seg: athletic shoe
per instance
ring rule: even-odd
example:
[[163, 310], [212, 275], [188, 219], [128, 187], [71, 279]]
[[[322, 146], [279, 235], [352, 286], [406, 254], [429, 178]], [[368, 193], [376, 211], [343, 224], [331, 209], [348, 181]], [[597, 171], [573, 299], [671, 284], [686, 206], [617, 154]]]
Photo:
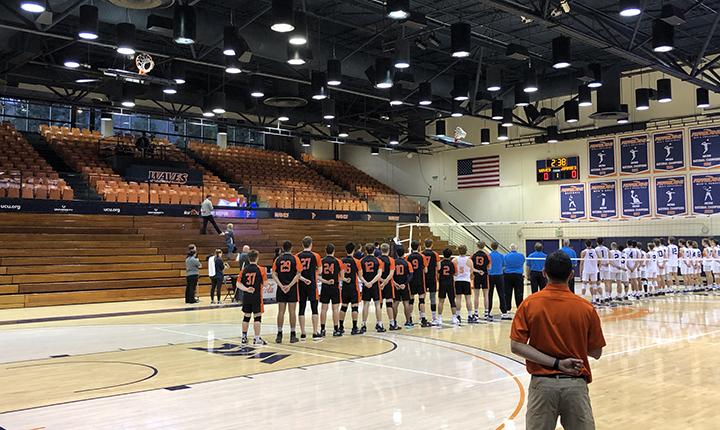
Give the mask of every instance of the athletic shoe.
[[215, 303], [215, 301], [213, 300], [209, 303], [212, 305], [216, 304]]
[[246, 344], [248, 343], [248, 339], [247, 336], [243, 336], [241, 340], [241, 344]]
[[451, 322], [453, 325], [460, 326], [461, 322], [461, 321], [457, 316], [453, 316]]
[[283, 336], [282, 332], [281, 332], [277, 334], [275, 342], [279, 344], [282, 343]]
[[314, 333], [312, 336], [313, 340], [321, 340], [323, 336], [319, 333]]
[[321, 337], [325, 337], [326, 335], [326, 331], [325, 329], [321, 329], [320, 334]]
[[386, 329], [380, 325], [378, 323], [375, 328], [378, 333], [381, 333], [386, 332]]
[[301, 334], [300, 338], [303, 340], [305, 340], [307, 336], [305, 335], [307, 334]]
[[345, 331], [344, 327], [340, 327], [342, 328], [339, 328], [340, 333], [343, 334], [345, 333]]
[[471, 318], [468, 319], [468, 323], [477, 324], [481, 323], [477, 315], [472, 315]]
[[389, 328], [390, 331], [397, 331], [403, 329], [396, 324], [393, 325], [390, 325]]
[[267, 342], [262, 339], [263, 338], [259, 338], [255, 340], [254, 340], [253, 344], [256, 345], [267, 345]]
[[356, 327], [352, 328], [352, 329], [350, 334], [353, 335], [357, 335], [361, 334], [360, 330], [359, 330]]
[[503, 313], [501, 316], [501, 320], [512, 320], [512, 317], [507, 313]]
[[365, 334], [367, 330], [366, 326], [364, 325], [363, 325], [360, 330], [360, 334]]
[[333, 333], [333, 337], [341, 337], [342, 335], [343, 334], [339, 331], [341, 330], [334, 330]]
[[431, 325], [426, 318], [422, 318], [421, 321], [421, 327], [428, 328], [426, 327], [431, 327]]
[[461, 316], [457, 316], [457, 315], [452, 318], [456, 318], [458, 322], [458, 324], [462, 323], [462, 319]]
[[443, 325], [442, 317], [439, 317], [434, 320], [433, 321], [433, 325], [437, 327], [439, 327]]
[[485, 320], [488, 322], [493, 322], [494, 320], [493, 316], [490, 314], [486, 314], [485, 316]]
[[404, 324], [405, 329], [406, 328], [412, 328], [413, 326], [413, 324], [409, 321]]
[[296, 335], [292, 335], [291, 333], [290, 344], [299, 342], [299, 340]]

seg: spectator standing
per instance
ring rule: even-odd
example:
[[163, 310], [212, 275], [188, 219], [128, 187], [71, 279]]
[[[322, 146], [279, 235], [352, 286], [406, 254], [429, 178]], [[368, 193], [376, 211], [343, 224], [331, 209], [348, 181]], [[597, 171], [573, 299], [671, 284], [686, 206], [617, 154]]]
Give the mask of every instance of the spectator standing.
[[199, 270], [201, 267], [201, 263], [197, 257], [195, 248], [189, 248], [186, 260], [186, 280], [185, 303], [190, 304], [198, 303], [199, 301], [196, 297], [196, 291], [199, 275]]
[[228, 223], [225, 231], [221, 234], [224, 236], [225, 242], [227, 249], [227, 257], [228, 261], [231, 259], [232, 255], [235, 251], [234, 231], [233, 230], [234, 227], [232, 223]]
[[537, 241], [534, 246], [534, 252], [528, 255], [527, 266], [528, 272], [528, 276], [531, 286], [531, 292], [534, 293], [543, 289], [546, 285], [546, 279], [542, 272], [547, 254], [543, 250], [543, 244]]
[[491, 242], [491, 249], [490, 258], [491, 262], [488, 271], [490, 279], [489, 278], [490, 287], [489, 285], [488, 300], [489, 302], [488, 309], [492, 315], [493, 299], [493, 295], [496, 290], [497, 292], [500, 304], [501, 315], [501, 319], [510, 319], [507, 313], [508, 310], [505, 301], [503, 272], [504, 268], [504, 255], [498, 251], [499, 244], [496, 242]]
[[563, 252], [571, 259], [573, 271], [573, 277], [568, 280], [568, 287], [570, 291], [575, 292], [575, 276], [577, 273], [577, 268], [578, 264], [577, 255], [575, 251], [570, 247], [570, 243], [569, 239], [563, 239], [563, 247], [559, 250]]
[[200, 234], [207, 234], [207, 224], [211, 223], [219, 235], [223, 235], [221, 231], [213, 217], [212, 212], [214, 210], [213, 205], [211, 199], [212, 195], [207, 195], [205, 200], [201, 203], [201, 216], [203, 220], [203, 224]]
[[595, 429], [588, 389], [588, 385], [592, 380], [588, 356], [599, 359], [606, 344], [598, 315], [592, 305], [586, 300], [569, 291], [568, 282], [573, 273], [572, 262], [566, 253], [558, 251], [547, 257], [543, 270], [549, 284], [543, 290], [527, 298], [518, 309], [511, 327], [511, 351], [526, 359], [526, 369], [532, 376], [529, 388], [526, 422], [527, 429], [546, 430], [555, 430], [559, 416], [564, 429], [591, 430]]
[[514, 295], [516, 307], [519, 307], [523, 300], [524, 292], [524, 272], [525, 258], [523, 254], [517, 251], [517, 244], [510, 244], [510, 251], [505, 256], [504, 261], [505, 265], [504, 272], [504, 283], [507, 310], [509, 311], [512, 307], [512, 299]]

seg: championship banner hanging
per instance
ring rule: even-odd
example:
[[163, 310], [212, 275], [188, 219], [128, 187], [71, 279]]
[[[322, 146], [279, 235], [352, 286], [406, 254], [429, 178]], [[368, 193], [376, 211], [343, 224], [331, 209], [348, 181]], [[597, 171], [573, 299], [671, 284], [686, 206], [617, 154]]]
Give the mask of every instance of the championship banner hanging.
[[621, 181], [622, 209], [622, 217], [635, 218], [649, 217], [651, 214], [649, 183], [649, 179], [626, 179]]
[[690, 130], [690, 140], [691, 166], [694, 168], [709, 169], [720, 165], [720, 127], [706, 127], [704, 128], [695, 128]]
[[654, 171], [671, 171], [685, 168], [684, 151], [684, 134], [682, 130], [677, 130], [660, 133], [653, 134], [653, 147]]
[[648, 135], [636, 135], [634, 136], [620, 137], [620, 146], [621, 174], [633, 174], [649, 172], [648, 151]]
[[601, 182], [589, 183], [590, 217], [593, 219], [607, 219], [617, 217], [617, 204], [616, 181], [605, 181]]
[[569, 184], [560, 186], [560, 204], [561, 208], [560, 219], [567, 220], [583, 219], [586, 217], [585, 200], [585, 184]]
[[588, 141], [589, 176], [594, 177], [599, 177], [612, 175], [616, 173], [615, 152], [615, 140], [612, 138], [607, 139]]
[[708, 174], [704, 175], [692, 175], [692, 192], [693, 214], [703, 214], [708, 215], [715, 214], [720, 212], [720, 174]]
[[674, 216], [687, 214], [686, 192], [686, 176], [675, 176], [673, 177], [655, 177], [655, 189], [656, 215], [661, 216]]

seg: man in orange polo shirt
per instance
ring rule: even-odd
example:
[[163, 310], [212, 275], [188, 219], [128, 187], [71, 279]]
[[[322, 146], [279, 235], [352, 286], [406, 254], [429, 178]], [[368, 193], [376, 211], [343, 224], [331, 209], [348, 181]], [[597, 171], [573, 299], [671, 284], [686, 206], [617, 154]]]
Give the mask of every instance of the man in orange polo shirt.
[[587, 385], [593, 380], [587, 356], [599, 359], [606, 344], [601, 328], [599, 317], [591, 304], [568, 289], [568, 282], [574, 275], [570, 258], [564, 252], [553, 252], [546, 260], [543, 272], [548, 281], [546, 288], [528, 297], [517, 310], [511, 329], [511, 351], [526, 359], [526, 367], [532, 378], [529, 389], [526, 424], [528, 430], [555, 430], [559, 416], [564, 428], [575, 430], [591, 430], [595, 428]]

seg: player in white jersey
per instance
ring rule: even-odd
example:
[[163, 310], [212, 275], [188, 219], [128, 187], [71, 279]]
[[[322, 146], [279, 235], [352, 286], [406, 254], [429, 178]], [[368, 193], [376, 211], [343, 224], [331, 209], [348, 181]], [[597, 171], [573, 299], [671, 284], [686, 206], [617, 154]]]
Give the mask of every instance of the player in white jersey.
[[709, 291], [715, 282], [713, 276], [712, 269], [713, 271], [713, 255], [714, 251], [711, 247], [709, 239], [706, 238], [702, 240], [702, 270], [705, 276], [706, 285], [704, 290]]
[[646, 245], [648, 246], [647, 259], [645, 267], [647, 282], [647, 292], [649, 296], [655, 296], [659, 293], [657, 289], [659, 273], [658, 266], [658, 254], [656, 250], [654, 242], [651, 242]]
[[640, 293], [639, 270], [641, 262], [639, 259], [639, 252], [636, 248], [636, 242], [632, 240], [627, 240], [627, 247], [625, 250], [626, 264], [631, 292], [629, 295], [639, 299]]
[[638, 278], [639, 290], [640, 296], [645, 296], [648, 289], [647, 287], [649, 282], [646, 274], [647, 258], [647, 254], [643, 248], [642, 242], [640, 241], [636, 248], [639, 260], [638, 269]]
[[[597, 246], [594, 248], [598, 258], [599, 272], [599, 280], [602, 285], [599, 286], [602, 302], [608, 302], [611, 300], [612, 284], [612, 279], [610, 275], [609, 253], [609, 249], [603, 244], [604, 242], [603, 238], [597, 238], [596, 240]], [[602, 291], [602, 287], [604, 284], [604, 291]]]
[[616, 282], [616, 300], [620, 301], [624, 300], [624, 296], [623, 287], [627, 288], [627, 276], [624, 258], [623, 259], [623, 254], [618, 248], [618, 244], [612, 241], [609, 253], [609, 271], [611, 279]]
[[679, 261], [679, 249], [676, 243], [676, 237], [668, 237], [667, 256], [667, 269], [666, 267], [668, 285], [672, 287], [672, 292], [678, 291], [679, 287], [678, 269]]
[[712, 258], [713, 262], [712, 267], [713, 276], [714, 280], [713, 289], [716, 290], [720, 287], [718, 286], [720, 279], [720, 247], [715, 239], [711, 238], [710, 241], [712, 253]]
[[582, 295], [584, 296], [588, 287], [591, 295], [591, 301], [595, 304], [599, 303], [597, 291], [598, 287], [597, 281], [599, 272], [598, 263], [598, 258], [594, 248], [592, 248], [592, 243], [589, 239], [585, 241], [586, 248], [581, 252], [580, 259], [580, 267], [582, 286]]
[[682, 278], [683, 284], [681, 291], [685, 293], [690, 290], [691, 278], [690, 272], [691, 270], [689, 262], [691, 251], [684, 239], [680, 239], [678, 242], [679, 254], [678, 253], [679, 269], [679, 273]]
[[655, 247], [654, 248], [658, 256], [657, 260], [658, 268], [658, 274], [657, 278], [658, 286], [658, 293], [663, 296], [667, 291], [665, 280], [667, 273], [667, 247], [666, 247], [663, 239], [654, 239], [653, 244], [654, 242]]
[[701, 290], [703, 283], [700, 276], [702, 267], [702, 252], [699, 248], [698, 242], [694, 241], [692, 243], [692, 255], [693, 277], [693, 284], [696, 291]]
[[471, 284], [472, 262], [470, 258], [466, 255], [467, 251], [467, 247], [461, 244], [458, 248], [459, 255], [454, 258], [457, 268], [457, 272], [454, 277], [455, 281], [455, 288], [457, 309], [456, 316], [459, 322], [461, 319], [461, 311], [463, 296], [465, 297], [466, 308], [468, 312], [468, 323], [477, 323], [473, 317], [473, 313], [471, 291]]
[[622, 266], [624, 270], [623, 277], [623, 284], [624, 288], [623, 293], [623, 300], [628, 300], [633, 295], [632, 286], [630, 282], [630, 276], [628, 266], [628, 259], [630, 258], [632, 250], [630, 246], [621, 247], [621, 257], [620, 261]]

